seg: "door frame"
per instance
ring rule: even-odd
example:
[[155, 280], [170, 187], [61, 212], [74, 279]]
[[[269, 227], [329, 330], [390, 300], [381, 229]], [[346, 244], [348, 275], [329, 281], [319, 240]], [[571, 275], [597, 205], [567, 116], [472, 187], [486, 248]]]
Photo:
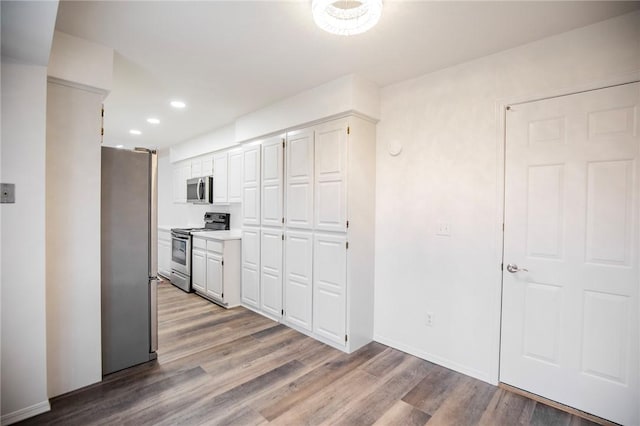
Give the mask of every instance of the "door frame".
[[492, 353], [488, 377], [491, 384], [496, 385], [500, 384], [500, 358], [503, 284], [503, 272], [501, 266], [504, 261], [504, 235], [505, 195], [506, 145], [506, 115], [507, 107], [520, 104], [571, 95], [627, 84], [640, 82], [640, 71], [622, 74], [603, 79], [571, 86], [532, 92], [521, 95], [496, 99], [494, 103], [494, 109], [496, 124], [496, 210], [495, 226], [496, 232], [496, 261], [497, 278], [493, 298], [495, 305], [491, 310], [493, 314]]

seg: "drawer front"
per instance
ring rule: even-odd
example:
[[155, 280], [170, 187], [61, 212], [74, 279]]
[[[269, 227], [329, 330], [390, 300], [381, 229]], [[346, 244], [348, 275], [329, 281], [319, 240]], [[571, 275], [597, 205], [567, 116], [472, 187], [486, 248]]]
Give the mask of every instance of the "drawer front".
[[205, 250], [207, 247], [207, 241], [204, 239], [194, 237], [193, 240], [193, 248], [199, 248]]
[[207, 240], [206, 243], [206, 250], [216, 252], [222, 254], [223, 252], [223, 242], [211, 240]]

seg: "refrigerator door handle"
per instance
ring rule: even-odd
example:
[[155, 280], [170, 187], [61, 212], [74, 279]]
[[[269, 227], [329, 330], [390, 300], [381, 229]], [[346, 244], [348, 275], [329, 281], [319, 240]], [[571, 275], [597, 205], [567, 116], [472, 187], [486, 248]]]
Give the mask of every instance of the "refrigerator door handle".
[[157, 291], [158, 281], [159, 281], [157, 277], [153, 277], [149, 279], [150, 287], [150, 353], [156, 352], [158, 348], [158, 316]]

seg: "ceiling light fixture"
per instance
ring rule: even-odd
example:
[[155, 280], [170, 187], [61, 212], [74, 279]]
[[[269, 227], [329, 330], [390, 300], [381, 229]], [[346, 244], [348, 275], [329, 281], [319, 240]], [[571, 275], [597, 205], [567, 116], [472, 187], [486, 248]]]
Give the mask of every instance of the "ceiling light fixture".
[[382, 10], [382, 0], [312, 0], [312, 12], [315, 23], [322, 29], [328, 32], [339, 35], [353, 35], [362, 33], [370, 29], [377, 24], [381, 16]]
[[175, 108], [185, 108], [186, 106], [187, 105], [183, 102], [178, 100], [175, 100], [170, 102], [170, 105]]
[[131, 129], [130, 131], [129, 129], [129, 133], [133, 135], [140, 135], [143, 133], [139, 130], [135, 129]]
[[159, 124], [160, 122], [160, 120], [156, 118], [147, 118], [147, 120], [146, 121], [151, 124]]

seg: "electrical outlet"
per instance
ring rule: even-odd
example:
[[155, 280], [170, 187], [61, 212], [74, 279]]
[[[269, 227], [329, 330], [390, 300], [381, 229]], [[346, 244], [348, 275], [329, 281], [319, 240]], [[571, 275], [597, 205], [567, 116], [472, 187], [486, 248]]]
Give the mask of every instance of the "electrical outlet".
[[451, 225], [448, 223], [439, 223], [438, 222], [436, 235], [443, 236], [450, 236], [451, 234]]
[[433, 326], [433, 313], [431, 312], [427, 312], [426, 314], [426, 318], [425, 322], [427, 326]]

